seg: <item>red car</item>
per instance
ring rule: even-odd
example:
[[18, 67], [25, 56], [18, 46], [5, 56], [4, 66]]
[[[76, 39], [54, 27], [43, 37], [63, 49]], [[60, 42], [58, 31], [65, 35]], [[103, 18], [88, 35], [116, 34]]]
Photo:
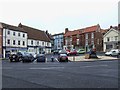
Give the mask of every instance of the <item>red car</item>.
[[76, 55], [77, 53], [78, 52], [74, 49], [73, 49], [67, 54], [70, 55]]

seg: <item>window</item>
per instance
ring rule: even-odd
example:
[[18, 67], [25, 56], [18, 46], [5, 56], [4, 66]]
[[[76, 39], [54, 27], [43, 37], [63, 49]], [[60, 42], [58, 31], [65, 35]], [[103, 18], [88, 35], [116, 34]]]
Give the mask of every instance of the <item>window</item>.
[[7, 34], [10, 35], [10, 31], [8, 31]]
[[18, 41], [18, 45], [20, 45], [20, 41]]
[[49, 43], [47, 41], [47, 46], [49, 46]]
[[23, 34], [23, 37], [25, 37], [25, 34]]
[[31, 45], [33, 45], [33, 41], [31, 39]]
[[20, 33], [18, 33], [18, 36], [20, 36]]
[[37, 45], [39, 45], [39, 41], [37, 41]]
[[86, 45], [88, 45], [88, 40], [86, 40]]
[[88, 33], [86, 33], [86, 39], [88, 39]]
[[43, 47], [44, 46], [44, 42], [42, 42]]
[[91, 38], [94, 38], [94, 33], [91, 33]]
[[10, 39], [8, 39], [7, 42], [7, 44], [10, 44]]
[[79, 39], [77, 39], [77, 45], [79, 45]]
[[118, 39], [118, 36], [115, 36], [115, 41], [119, 40]]
[[25, 45], [25, 41], [23, 41], [23, 47]]
[[13, 40], [13, 45], [15, 45], [15, 40]]
[[13, 32], [13, 36], [15, 36], [15, 32]]
[[108, 36], [107, 39], [108, 43], [110, 40]]

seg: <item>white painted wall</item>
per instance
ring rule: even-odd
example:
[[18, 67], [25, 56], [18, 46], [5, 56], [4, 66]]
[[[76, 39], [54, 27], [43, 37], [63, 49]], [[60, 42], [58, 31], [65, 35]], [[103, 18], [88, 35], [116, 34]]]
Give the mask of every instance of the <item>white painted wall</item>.
[[[27, 47], [27, 33], [22, 32], [18, 31], [11, 30], [7, 29], [4, 29], [3, 32], [3, 46], [7, 45], [5, 46], [18, 47]], [[10, 40], [10, 44], [7, 44], [7, 40], [9, 39]], [[13, 44], [13, 40], [15, 40], [16, 44], [14, 46]], [[15, 36], [13, 36], [13, 32], [15, 32]], [[18, 45], [18, 41], [20, 41], [20, 45]], [[6, 32], [10, 31], [10, 32], [9, 36], [8, 33]], [[25, 45], [23, 45], [23, 40], [25, 43]], [[20, 36], [18, 36], [18, 33], [20, 33]], [[23, 37], [23, 34], [25, 34], [25, 37]]]

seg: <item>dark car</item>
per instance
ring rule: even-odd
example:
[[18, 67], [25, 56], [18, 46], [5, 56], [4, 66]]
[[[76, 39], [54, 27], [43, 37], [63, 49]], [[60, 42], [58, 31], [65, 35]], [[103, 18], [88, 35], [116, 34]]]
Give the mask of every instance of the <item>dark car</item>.
[[67, 54], [59, 54], [58, 59], [59, 62], [68, 62], [68, 59]]
[[9, 58], [10, 62], [14, 62], [12, 61], [19, 62], [20, 61], [17, 57], [16, 53], [18, 52], [12, 52], [9, 56]]
[[11, 62], [13, 61], [17, 61], [28, 62], [32, 62], [34, 59], [33, 55], [27, 52], [17, 52], [17, 53], [12, 55], [9, 57]]
[[37, 54], [36, 57], [36, 61], [39, 62], [45, 62], [46, 60], [45, 54]]
[[59, 52], [59, 50], [55, 50], [54, 49], [53, 54], [58, 54]]

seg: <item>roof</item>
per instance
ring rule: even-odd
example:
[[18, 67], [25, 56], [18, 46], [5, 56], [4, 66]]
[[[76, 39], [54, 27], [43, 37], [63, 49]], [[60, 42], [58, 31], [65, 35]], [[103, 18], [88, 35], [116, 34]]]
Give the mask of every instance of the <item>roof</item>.
[[120, 31], [117, 30], [113, 28], [110, 29], [110, 30], [105, 33], [103, 37], [105, 37], [108, 33], [109, 35], [109, 32], [113, 31], [119, 34], [120, 32]]
[[53, 36], [64, 35], [64, 33], [60, 33], [52, 35]]
[[50, 40], [46, 34], [45, 31], [44, 31], [37, 29], [27, 26], [23, 25], [21, 23], [17, 26], [20, 27], [25, 31], [26, 31], [28, 35], [28, 39], [31, 39], [43, 41], [50, 42]]
[[99, 25], [95, 25], [93, 26], [92, 26], [84, 28], [84, 32], [82, 33], [87, 33], [96, 31], [97, 30]]
[[69, 31], [64, 34], [64, 36], [70, 36], [80, 34], [82, 32], [79, 30], [75, 30], [73, 31]]
[[0, 23], [2, 26], [2, 28], [9, 29], [14, 31], [18, 31], [28, 33], [21, 28], [16, 26], [15, 26], [3, 23]]
[[97, 29], [101, 26], [97, 25], [95, 25], [93, 26], [87, 27], [82, 29], [78, 29], [73, 31], [67, 31], [64, 36], [70, 36], [84, 33], [95, 32], [93, 31], [99, 30]]

